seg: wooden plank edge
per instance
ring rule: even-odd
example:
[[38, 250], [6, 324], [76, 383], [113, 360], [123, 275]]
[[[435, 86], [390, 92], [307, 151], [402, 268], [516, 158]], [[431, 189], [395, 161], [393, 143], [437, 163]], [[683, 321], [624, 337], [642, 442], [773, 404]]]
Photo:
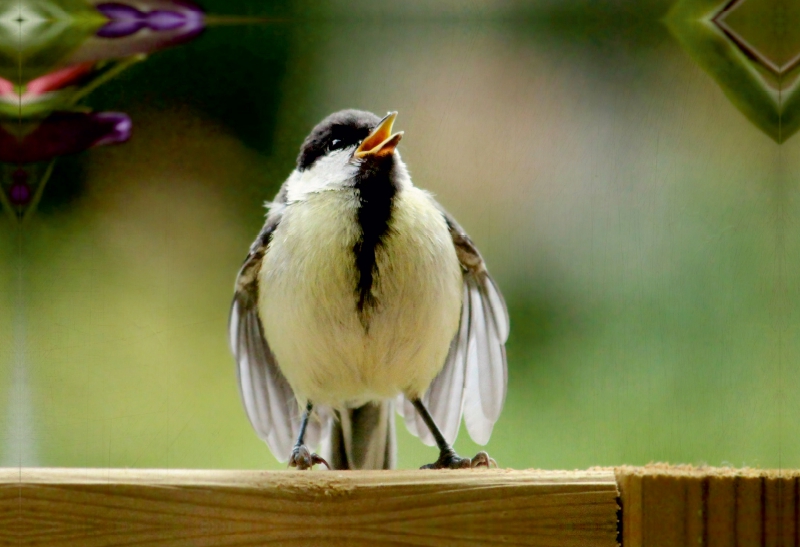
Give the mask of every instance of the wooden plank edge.
[[723, 468], [681, 465], [652, 464], [644, 467], [619, 467], [615, 470], [620, 490], [620, 504], [622, 508], [621, 541], [624, 547], [647, 547], [653, 545], [664, 547], [694, 546], [753, 545], [784, 547], [800, 547], [800, 470], [791, 469]]

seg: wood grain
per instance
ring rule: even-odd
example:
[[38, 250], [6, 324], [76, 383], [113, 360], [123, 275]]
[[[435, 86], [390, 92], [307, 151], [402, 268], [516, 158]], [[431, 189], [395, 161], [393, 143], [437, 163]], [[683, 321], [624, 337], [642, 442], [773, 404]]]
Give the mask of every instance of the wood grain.
[[621, 493], [622, 517], [622, 544], [626, 547], [800, 547], [800, 471], [717, 468], [698, 468], [687, 466], [653, 465], [639, 468], [629, 467], [616, 468]]
[[357, 472], [296, 472], [88, 469], [0, 469], [0, 545], [96, 546], [119, 545], [217, 546], [274, 545], [466, 546], [471, 545], [617, 546], [617, 488], [613, 469], [570, 472], [492, 470]]

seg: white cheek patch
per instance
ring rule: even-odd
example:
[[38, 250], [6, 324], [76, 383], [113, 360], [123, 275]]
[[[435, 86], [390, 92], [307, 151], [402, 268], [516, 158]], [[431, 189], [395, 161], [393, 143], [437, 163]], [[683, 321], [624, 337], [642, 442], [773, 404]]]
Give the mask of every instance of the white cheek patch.
[[352, 155], [352, 148], [346, 148], [329, 154], [320, 158], [308, 169], [301, 172], [295, 170], [287, 181], [287, 194], [288, 202], [303, 201], [308, 195], [321, 192], [340, 188], [348, 181], [353, 179], [357, 172], [357, 166], [349, 162]]

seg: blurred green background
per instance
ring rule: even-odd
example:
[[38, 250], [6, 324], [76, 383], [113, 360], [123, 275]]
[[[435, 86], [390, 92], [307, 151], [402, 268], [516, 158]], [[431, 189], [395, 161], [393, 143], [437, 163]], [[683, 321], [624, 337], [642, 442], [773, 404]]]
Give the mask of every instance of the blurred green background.
[[[0, 410], [0, 465], [123, 467], [282, 468], [252, 431], [239, 401], [225, 325], [235, 274], [263, 220], [263, 205], [292, 170], [299, 145], [316, 122], [336, 109], [399, 110], [396, 126], [406, 133], [400, 149], [417, 185], [434, 192], [473, 237], [505, 295], [511, 314], [508, 400], [487, 449], [503, 467], [573, 468], [655, 462], [800, 468], [800, 204], [800, 137], [779, 145], [747, 119], [659, 21], [672, 2], [537, 2], [434, 0], [407, 2], [334, 1], [324, 10], [311, 3], [202, 1], [209, 14], [275, 17], [273, 22], [245, 25], [213, 24], [191, 43], [154, 54], [95, 91], [86, 102], [95, 109], [127, 112], [135, 123], [131, 142], [60, 160], [34, 219], [23, 227], [4, 217], [0, 228]], [[436, 456], [400, 426], [399, 467], [418, 467]], [[455, 448], [469, 454], [476, 450], [463, 427]]]

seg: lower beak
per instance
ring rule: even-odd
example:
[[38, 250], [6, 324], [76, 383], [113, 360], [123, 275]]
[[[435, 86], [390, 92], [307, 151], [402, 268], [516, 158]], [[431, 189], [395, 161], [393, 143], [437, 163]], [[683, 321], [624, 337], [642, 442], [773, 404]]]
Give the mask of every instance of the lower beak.
[[354, 153], [354, 158], [363, 158], [369, 156], [376, 157], [380, 157], [392, 154], [402, 138], [404, 132], [399, 132], [392, 134], [393, 123], [397, 116], [398, 112], [390, 112], [378, 125], [376, 129], [366, 138], [362, 142]]

